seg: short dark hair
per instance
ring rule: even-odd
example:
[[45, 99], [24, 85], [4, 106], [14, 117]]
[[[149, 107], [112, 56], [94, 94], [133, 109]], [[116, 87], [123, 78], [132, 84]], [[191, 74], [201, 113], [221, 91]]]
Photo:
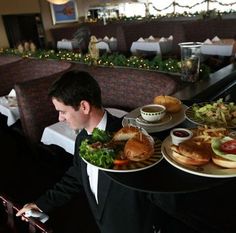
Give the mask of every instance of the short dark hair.
[[98, 108], [102, 108], [101, 94], [101, 90], [98, 83], [88, 72], [76, 70], [72, 70], [65, 73], [57, 80], [53, 83], [49, 90], [49, 97], [53, 98], [53, 97], [64, 103], [65, 105], [69, 105], [74, 107], [75, 108], [79, 105], [82, 100], [86, 100], [87, 101], [92, 105]]

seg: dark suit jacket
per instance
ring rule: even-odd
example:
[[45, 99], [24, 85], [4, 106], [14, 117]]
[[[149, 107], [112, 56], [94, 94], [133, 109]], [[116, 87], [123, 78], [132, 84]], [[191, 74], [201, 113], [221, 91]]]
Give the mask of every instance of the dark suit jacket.
[[[98, 185], [98, 204], [97, 204], [94, 196], [91, 191], [87, 171], [87, 165], [80, 157], [78, 153], [78, 149], [82, 139], [86, 138], [84, 129], [77, 137], [75, 147], [75, 153], [73, 166], [69, 169], [60, 181], [50, 190], [44, 195], [39, 198], [35, 203], [46, 213], [56, 207], [63, 205], [77, 194], [83, 189], [86, 194], [92, 211], [99, 227], [102, 233], [147, 233], [152, 232], [153, 222], [152, 218], [153, 216], [153, 207], [149, 201], [145, 193], [138, 192], [130, 189], [115, 182], [101, 170], [99, 170]], [[121, 127], [121, 120], [113, 116], [108, 113], [108, 118], [106, 130], [111, 131], [115, 131]]]

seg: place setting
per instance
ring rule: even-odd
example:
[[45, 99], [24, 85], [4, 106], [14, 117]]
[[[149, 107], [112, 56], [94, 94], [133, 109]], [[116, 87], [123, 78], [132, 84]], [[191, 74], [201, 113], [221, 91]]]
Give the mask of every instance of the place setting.
[[160, 162], [163, 158], [161, 151], [161, 140], [156, 140], [146, 132], [143, 128], [139, 128], [134, 126], [125, 126], [116, 132], [112, 135], [105, 131], [96, 128], [92, 133], [91, 139], [85, 139], [81, 144], [80, 149], [80, 155], [84, 162], [88, 164], [96, 167], [101, 170], [108, 172], [117, 173], [127, 173], [140, 171], [145, 170], [152, 167]]
[[161, 147], [161, 150], [165, 160], [175, 167], [185, 172], [199, 176], [215, 178], [227, 178], [236, 177], [236, 131], [234, 131], [236, 120], [236, 105], [232, 102], [225, 102], [221, 99], [216, 101], [194, 104], [186, 109], [185, 112], [186, 118], [195, 125], [194, 127], [189, 129], [185, 128], [173, 128], [170, 133], [164, 140]]
[[144, 128], [148, 133], [152, 133], [159, 132], [169, 129], [181, 123], [185, 120], [185, 109], [187, 109], [187, 106], [183, 104], [180, 100], [174, 97], [170, 96], [158, 96], [154, 98], [153, 103], [142, 106], [135, 109], [126, 115], [125, 114], [124, 118], [122, 122], [123, 126], [126, 126], [130, 124], [135, 126]]
[[14, 108], [18, 106], [17, 104], [17, 100], [15, 90], [13, 89], [8, 93], [10, 94], [0, 97], [0, 104], [2, 105], [10, 108]]
[[186, 109], [185, 113], [186, 119], [187, 119], [191, 122], [197, 125], [208, 125], [214, 127], [236, 128], [236, 106], [234, 102], [226, 102], [222, 100], [224, 99], [218, 99], [217, 101], [207, 102], [197, 103], [199, 104], [194, 104]]

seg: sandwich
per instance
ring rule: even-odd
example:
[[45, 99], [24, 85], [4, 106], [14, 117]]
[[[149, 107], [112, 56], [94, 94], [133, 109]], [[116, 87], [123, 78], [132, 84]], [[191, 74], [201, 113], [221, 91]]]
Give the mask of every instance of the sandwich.
[[182, 108], [182, 102], [177, 98], [172, 96], [160, 95], [161, 96], [156, 96], [153, 101], [153, 103], [163, 105], [166, 107], [166, 111], [171, 113], [175, 113], [180, 111]]
[[176, 145], [171, 145], [172, 155], [173, 159], [181, 164], [186, 165], [192, 165], [197, 166], [206, 164], [210, 161], [212, 156], [213, 156], [213, 152], [209, 143], [198, 143], [191, 139], [185, 141], [180, 143], [177, 147]]
[[154, 151], [154, 142], [152, 138], [148, 135], [144, 133], [136, 127], [132, 126], [126, 126], [121, 129], [117, 132], [115, 134], [113, 137], [113, 141], [125, 141], [124, 150], [124, 157], [132, 161], [141, 161], [145, 160], [149, 158], [153, 155]]

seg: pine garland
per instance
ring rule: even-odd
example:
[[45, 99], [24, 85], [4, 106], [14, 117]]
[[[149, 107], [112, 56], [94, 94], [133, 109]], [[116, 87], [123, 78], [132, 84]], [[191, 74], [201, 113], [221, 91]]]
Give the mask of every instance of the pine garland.
[[[177, 74], [181, 74], [181, 63], [179, 60], [171, 58], [166, 59], [162, 59], [160, 56], [156, 56], [151, 60], [136, 56], [127, 57], [122, 54], [115, 53], [111, 54], [105, 54], [100, 57], [97, 61], [91, 58], [89, 54], [85, 54], [77, 53], [72, 51], [64, 50], [60, 50], [57, 52], [53, 50], [36, 50], [35, 52], [27, 51], [21, 53], [16, 49], [0, 49], [0, 55], [9, 55], [20, 56], [24, 58], [50, 59], [82, 63], [89, 65], [94, 65], [112, 67], [127, 67], [139, 69], [151, 70], [170, 73]], [[201, 64], [200, 71], [200, 76], [204, 77], [208, 76], [210, 72], [210, 68], [203, 64]]]

